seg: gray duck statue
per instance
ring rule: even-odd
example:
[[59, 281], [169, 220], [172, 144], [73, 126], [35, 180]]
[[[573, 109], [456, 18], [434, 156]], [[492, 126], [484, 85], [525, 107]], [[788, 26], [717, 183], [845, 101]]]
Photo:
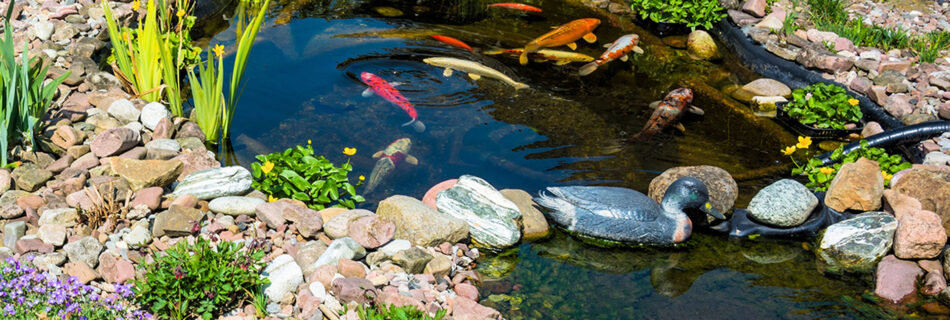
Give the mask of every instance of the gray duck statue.
[[660, 204], [642, 193], [627, 188], [598, 186], [583, 186], [549, 187], [535, 198], [536, 203], [548, 209], [549, 216], [559, 225], [570, 231], [584, 236], [626, 243], [666, 245], [683, 242], [691, 235], [692, 223], [684, 209], [695, 209], [720, 219], [726, 219], [709, 204], [709, 195], [707, 187], [698, 179], [690, 177], [684, 177], [673, 182], [668, 188]]

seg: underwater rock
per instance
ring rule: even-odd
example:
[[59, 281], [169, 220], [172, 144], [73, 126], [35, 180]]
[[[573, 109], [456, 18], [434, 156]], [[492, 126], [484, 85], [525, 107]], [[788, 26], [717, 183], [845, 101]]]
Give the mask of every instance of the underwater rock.
[[876, 280], [875, 295], [891, 303], [898, 304], [909, 303], [915, 296], [917, 278], [923, 275], [923, 272], [915, 262], [902, 260], [892, 255], [888, 255], [878, 264], [876, 274]]
[[226, 196], [239, 195], [243, 194], [250, 190], [252, 181], [250, 172], [245, 168], [237, 166], [226, 167], [202, 170], [192, 173], [180, 182], [178, 184], [173, 193], [175, 197], [190, 193], [199, 199], [204, 200]]
[[687, 38], [687, 52], [691, 58], [705, 60], [714, 59], [720, 57], [718, 46], [710, 35], [706, 32], [702, 30], [695, 30], [690, 33]]
[[506, 198], [492, 186], [482, 179], [474, 176], [462, 175], [455, 186], [438, 194], [436, 200], [437, 207], [439, 211], [465, 221], [469, 226], [472, 240], [480, 245], [496, 248], [510, 247], [518, 242], [521, 236], [520, 229], [516, 223], [516, 219], [520, 218], [521, 214], [516, 204]]
[[[942, 224], [945, 230], [950, 230], [950, 173], [925, 170], [921, 169], [910, 169], [900, 177], [896, 183], [892, 183], [892, 190], [896, 191], [914, 198], [920, 201], [922, 209], [935, 212], [941, 217]], [[895, 177], [899, 176], [895, 173]]]
[[876, 262], [890, 250], [898, 223], [894, 217], [884, 212], [877, 211], [864, 213], [847, 220], [831, 225], [823, 232], [818, 249], [818, 257], [824, 262], [828, 264], [830, 271], [841, 271], [866, 272], [873, 270]]
[[840, 212], [850, 209], [865, 211], [877, 210], [881, 208], [881, 200], [884, 190], [884, 180], [877, 162], [862, 157], [855, 162], [842, 165], [840, 169], [830, 184], [825, 199], [825, 204], [829, 207]]
[[455, 243], [468, 237], [469, 233], [468, 225], [463, 221], [452, 216], [440, 212], [427, 206], [417, 199], [401, 195], [394, 195], [380, 202], [376, 213], [383, 219], [393, 222], [396, 226], [394, 237], [398, 239], [407, 239], [415, 245], [428, 246], [436, 246], [444, 242]]
[[710, 202], [716, 210], [721, 213], [725, 214], [732, 210], [738, 195], [738, 187], [736, 182], [728, 172], [721, 168], [713, 166], [702, 165], [700, 166], [694, 166], [676, 167], [668, 169], [651, 181], [648, 190], [648, 196], [656, 201], [660, 203], [669, 185], [678, 179], [684, 177], [693, 177], [699, 179], [709, 189]]
[[796, 181], [788, 179], [782, 179], [764, 188], [757, 193], [750, 202], [748, 208], [749, 216], [758, 221], [770, 225], [780, 227], [790, 227], [799, 225], [805, 221], [818, 204], [818, 199], [803, 185]]

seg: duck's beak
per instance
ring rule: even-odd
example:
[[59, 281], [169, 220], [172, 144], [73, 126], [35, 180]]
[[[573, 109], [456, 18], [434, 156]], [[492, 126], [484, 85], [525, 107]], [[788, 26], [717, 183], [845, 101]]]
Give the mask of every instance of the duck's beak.
[[716, 218], [721, 220], [725, 220], [726, 218], [712, 206], [710, 202], [707, 202], [699, 209], [703, 212]]

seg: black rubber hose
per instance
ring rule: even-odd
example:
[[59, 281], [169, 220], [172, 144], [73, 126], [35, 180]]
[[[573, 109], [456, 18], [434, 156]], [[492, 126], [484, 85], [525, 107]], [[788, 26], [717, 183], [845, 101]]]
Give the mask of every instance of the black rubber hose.
[[737, 56], [738, 60], [760, 75], [780, 81], [793, 88], [802, 88], [817, 82], [837, 85], [846, 89], [848, 94], [860, 100], [860, 107], [866, 118], [877, 122], [885, 129], [901, 128], [903, 124], [866, 96], [852, 91], [847, 86], [822, 77], [821, 73], [809, 70], [795, 62], [783, 59], [765, 50], [764, 46], [757, 44], [727, 18], [722, 18], [711, 31], [719, 37], [723, 45]]
[[827, 227], [833, 224], [851, 218], [854, 214], [838, 212], [824, 205], [823, 198], [825, 197], [823, 192], [814, 193], [819, 200], [819, 204], [808, 217], [806, 221], [797, 226], [785, 228], [775, 227], [763, 224], [756, 221], [751, 218], [746, 210], [742, 209], [735, 210], [729, 220], [722, 221], [718, 224], [709, 227], [710, 231], [726, 234], [731, 237], [746, 237], [754, 235], [758, 235], [771, 238], [794, 239], [810, 239], [815, 237], [823, 230]]
[[[914, 143], [941, 135], [945, 132], [950, 131], [950, 121], [931, 121], [889, 130], [872, 136], [865, 139], [870, 147], [891, 147], [903, 144]], [[843, 155], [860, 148], [860, 142], [853, 142], [843, 147]], [[831, 153], [827, 153], [817, 158], [822, 161], [822, 165], [828, 165], [836, 162], [830, 159]]]

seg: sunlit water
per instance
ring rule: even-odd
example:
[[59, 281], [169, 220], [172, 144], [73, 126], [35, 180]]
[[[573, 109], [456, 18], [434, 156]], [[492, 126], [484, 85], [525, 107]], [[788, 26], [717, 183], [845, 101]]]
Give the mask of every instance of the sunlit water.
[[[499, 188], [519, 188], [533, 192], [551, 184], [615, 185], [645, 191], [651, 179], [664, 170], [678, 165], [717, 165], [739, 177], [741, 208], [756, 191], [788, 171], [770, 169], [784, 162], [778, 150], [793, 138], [770, 120], [756, 118], [732, 101], [721, 97], [717, 89], [756, 77], [730, 58], [714, 63], [688, 59], [683, 50], [672, 48], [626, 19], [609, 19], [597, 11], [563, 1], [534, 2], [546, 12], [541, 16], [526, 16], [477, 1], [361, 2], [304, 0], [278, 3], [255, 43], [245, 77], [247, 81], [231, 133], [233, 153], [225, 154], [225, 162], [248, 166], [256, 154], [278, 151], [312, 140], [315, 151], [338, 163], [345, 161], [343, 147], [356, 147], [358, 152], [351, 160], [357, 174], [368, 176], [376, 160], [370, 156], [397, 138], [408, 137], [413, 143], [410, 153], [420, 160], [418, 167], [402, 163], [367, 199], [366, 208], [395, 193], [419, 197], [433, 184], [465, 174], [480, 176]], [[484, 301], [514, 319], [791, 318], [851, 318], [872, 316], [859, 295], [872, 286], [868, 277], [834, 277], [823, 274], [801, 242], [734, 241], [716, 235], [696, 234], [683, 249], [600, 249], [558, 232], [551, 239], [523, 246], [480, 264], [486, 280], [481, 287]], [[480, 50], [496, 47], [515, 48], [567, 21], [588, 17], [603, 18], [595, 45], [580, 42], [578, 51], [595, 57], [603, 51], [602, 45], [626, 33], [639, 33], [646, 53], [627, 62], [614, 62], [586, 77], [575, 76], [580, 64], [533, 63], [521, 67], [515, 57], [483, 55], [448, 46], [428, 38], [433, 34], [453, 36]], [[646, 142], [625, 145], [615, 142], [638, 133], [652, 112], [648, 104], [684, 84], [696, 90], [695, 105], [705, 110], [705, 116], [685, 116], [686, 133], [668, 130]], [[366, 87], [358, 80], [360, 72], [371, 72], [393, 83], [414, 104], [428, 129], [421, 134], [399, 125], [409, 120], [405, 112], [378, 97], [360, 97]], [[481, 62], [531, 86], [518, 91], [494, 79], [471, 80], [460, 72], [445, 78], [441, 69], [421, 62], [430, 56], [449, 56]], [[234, 29], [219, 32], [211, 42], [233, 43]], [[405, 13], [398, 17], [383, 17], [381, 7], [393, 7]]]

